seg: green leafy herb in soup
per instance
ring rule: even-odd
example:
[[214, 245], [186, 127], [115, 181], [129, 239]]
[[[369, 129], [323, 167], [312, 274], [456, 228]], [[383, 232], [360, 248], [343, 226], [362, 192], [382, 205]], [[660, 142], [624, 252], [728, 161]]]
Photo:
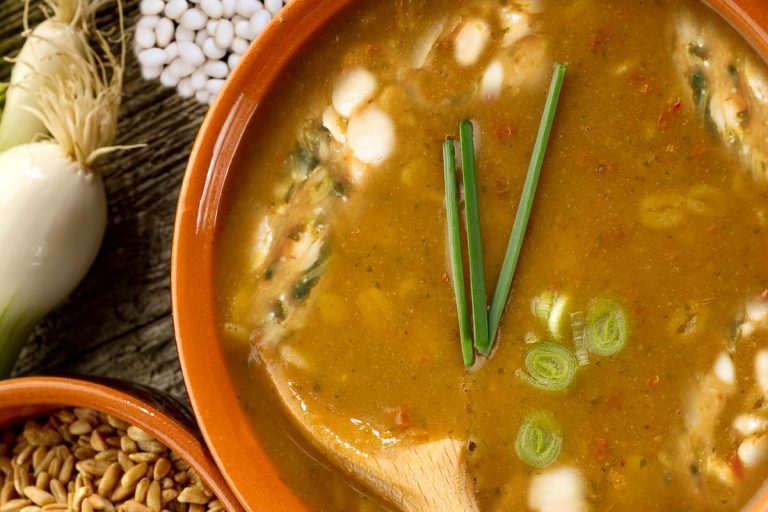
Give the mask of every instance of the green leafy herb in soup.
[[[248, 414], [285, 478], [313, 511], [409, 510], [556, 511], [742, 510], [768, 477], [768, 78], [765, 65], [726, 24], [699, 1], [503, 0], [359, 0], [304, 49], [255, 116], [230, 183], [218, 253], [219, 318], [232, 370]], [[523, 188], [555, 62], [568, 68], [508, 300], [495, 339], [488, 334], [488, 315]], [[464, 118], [473, 126], [479, 225], [466, 225], [461, 154], [443, 161], [446, 137], [457, 138]], [[485, 288], [471, 282], [466, 233], [478, 227]], [[462, 246], [465, 286], [453, 287], [458, 253], [448, 248]], [[446, 184], [460, 201], [448, 224]]]

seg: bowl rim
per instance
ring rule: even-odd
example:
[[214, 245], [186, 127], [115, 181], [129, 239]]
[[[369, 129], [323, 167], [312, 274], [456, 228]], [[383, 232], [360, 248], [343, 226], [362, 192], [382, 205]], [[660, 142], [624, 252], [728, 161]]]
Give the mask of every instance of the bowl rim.
[[242, 511], [241, 507], [203, 443], [190, 429], [194, 427], [181, 403], [156, 390], [114, 380], [104, 379], [42, 376], [16, 378], [0, 381], [0, 411], [4, 412], [4, 427], [15, 423], [10, 418], [22, 420], [41, 414], [44, 410], [62, 407], [79, 407], [90, 408], [116, 417], [146, 431], [178, 455], [193, 468], [228, 511]]
[[[310, 39], [340, 12], [359, 0], [293, 0], [276, 15], [275, 19], [245, 53], [206, 115], [192, 150], [180, 192], [172, 248], [171, 283], [174, 323], [178, 353], [187, 390], [200, 428], [214, 459], [243, 507], [250, 511], [286, 510], [301, 512], [309, 509], [279, 475], [276, 466], [252, 429], [239, 400], [239, 394], [224, 362], [214, 307], [214, 256], [219, 208], [222, 202], [227, 175], [245, 128], [283, 69]], [[768, 11], [763, 0], [702, 0], [723, 17], [768, 61]], [[756, 511], [768, 506], [768, 491], [762, 491], [745, 510]]]

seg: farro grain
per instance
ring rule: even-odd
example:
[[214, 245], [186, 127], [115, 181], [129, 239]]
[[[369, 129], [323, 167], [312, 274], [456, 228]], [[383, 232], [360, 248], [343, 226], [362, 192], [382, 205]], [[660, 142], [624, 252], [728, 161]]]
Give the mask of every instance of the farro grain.
[[56, 502], [56, 500], [53, 495], [49, 493], [42, 489], [35, 486], [27, 486], [24, 490], [24, 495], [36, 505], [41, 507], [48, 504]]
[[[67, 454], [62, 463], [60, 463], [61, 468], [58, 472], [58, 479], [62, 482], [68, 482], [71, 478], [72, 472], [74, 468], [75, 462], [75, 457], [71, 454]], [[53, 474], [50, 470], [49, 473]]]
[[155, 439], [144, 431], [138, 427], [134, 426], [129, 426], [126, 432], [128, 436], [132, 439], [137, 442], [142, 441], [151, 441]]
[[125, 435], [120, 438], [120, 446], [121, 450], [127, 454], [137, 453], [138, 447], [135, 441], [131, 439], [126, 435]]
[[144, 477], [137, 483], [134, 495], [134, 500], [139, 503], [145, 503], [148, 491], [150, 484], [150, 478]]
[[162, 508], [162, 490], [160, 485], [158, 481], [153, 481], [150, 485], [147, 494], [146, 499], [146, 503], [152, 512], [160, 512]]
[[50, 475], [45, 471], [41, 471], [37, 476], [34, 486], [41, 489], [48, 489], [50, 480]]
[[146, 452], [139, 452], [137, 453], [129, 454], [128, 457], [134, 462], [138, 464], [143, 462], [148, 463], [153, 462], [158, 459], [158, 454]]
[[182, 503], [199, 504], [205, 504], [210, 501], [210, 497], [205, 494], [202, 488], [196, 485], [194, 486], [185, 487], [179, 494], [177, 500]]
[[122, 452], [118, 452], [118, 461], [124, 471], [128, 471], [135, 466], [135, 463], [131, 460], [127, 454]]
[[132, 468], [125, 472], [120, 481], [121, 486], [133, 489], [139, 480], [146, 474], [148, 467], [147, 463], [140, 463]]
[[52, 479], [49, 484], [50, 491], [55, 498], [57, 503], [62, 504], [67, 504], [67, 494], [66, 490], [61, 482], [57, 479]]
[[112, 463], [105, 472], [98, 486], [98, 493], [103, 496], [108, 495], [114, 488], [121, 476], [123, 471], [119, 463]]
[[11, 500], [0, 506], [0, 512], [18, 512], [23, 508], [32, 504], [31, 500], [18, 498]]
[[90, 439], [90, 444], [93, 449], [98, 452], [101, 452], [108, 449], [108, 446], [101, 435], [98, 430], [94, 430], [91, 434]]

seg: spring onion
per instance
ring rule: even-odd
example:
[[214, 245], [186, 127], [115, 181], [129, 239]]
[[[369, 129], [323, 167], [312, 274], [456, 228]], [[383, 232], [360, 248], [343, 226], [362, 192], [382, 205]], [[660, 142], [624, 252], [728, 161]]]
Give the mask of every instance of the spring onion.
[[459, 125], [462, 168], [465, 202], [465, 219], [467, 234], [468, 256], [470, 276], [470, 290], [472, 305], [474, 343], [480, 353], [488, 356], [491, 346], [488, 331], [488, 317], [484, 273], [482, 245], [480, 229], [476, 169], [473, 136], [473, 127], [471, 122], [467, 120], [462, 120]]
[[548, 413], [536, 412], [526, 417], [518, 432], [515, 445], [516, 453], [521, 460], [532, 467], [541, 469], [547, 467], [557, 460], [562, 449], [563, 437], [560, 429]]
[[532, 156], [515, 219], [490, 310], [489, 321], [490, 325], [489, 344], [485, 353], [489, 352], [498, 330], [502, 314], [507, 302], [530, 214], [535, 193], [553, 123], [566, 70], [564, 65], [556, 64], [549, 90]]
[[[37, 100], [41, 87], [38, 78], [44, 76], [55, 76], [66, 72], [67, 55], [75, 54], [85, 57], [88, 50], [88, 44], [85, 36], [86, 22], [97, 2], [88, 0], [56, 0], [45, 3], [52, 11], [51, 16], [39, 24], [27, 34], [25, 42], [15, 61], [6, 95], [5, 107], [0, 120], [0, 152], [17, 145], [30, 142], [47, 133], [43, 121], [32, 112], [37, 108]], [[28, 22], [25, 15], [25, 29]]]
[[525, 359], [526, 372], [518, 370], [517, 375], [532, 386], [549, 391], [559, 391], [567, 388], [573, 382], [578, 364], [576, 357], [570, 350], [560, 344], [549, 342], [538, 342], [528, 352]]
[[0, 153], [0, 292], [0, 378], [10, 373], [22, 344], [38, 321], [69, 294], [84, 276], [97, 254], [105, 231], [107, 208], [104, 184], [93, 164], [97, 158], [116, 148], [110, 147], [115, 135], [117, 114], [121, 96], [123, 59], [114, 57], [104, 39], [100, 38], [102, 54], [89, 50], [85, 56], [65, 45], [58, 56], [64, 64], [58, 69], [43, 67], [28, 77], [37, 84], [34, 107], [26, 105], [40, 120], [52, 139], [17, 145]]
[[458, 316], [460, 341], [464, 365], [469, 368], [474, 362], [474, 350], [467, 306], [461, 244], [460, 225], [455, 163], [455, 149], [453, 140], [445, 139], [443, 146], [444, 171], [445, 189], [445, 201], [447, 216], [450, 265]]
[[559, 341], [564, 337], [567, 326], [566, 318], [568, 317], [571, 308], [572, 302], [570, 295], [557, 293], [550, 290], [543, 292], [532, 301], [532, 311], [537, 318], [545, 325], [554, 339]]
[[589, 364], [588, 350], [587, 348], [584, 331], [585, 331], [584, 322], [584, 313], [580, 311], [571, 313], [570, 317], [571, 321], [571, 330], [575, 348], [575, 353], [580, 366], [584, 366]]
[[589, 351], [599, 356], [611, 356], [621, 351], [627, 340], [628, 332], [627, 323], [623, 309], [613, 300], [602, 298], [593, 300], [588, 309], [586, 317], [585, 340]]

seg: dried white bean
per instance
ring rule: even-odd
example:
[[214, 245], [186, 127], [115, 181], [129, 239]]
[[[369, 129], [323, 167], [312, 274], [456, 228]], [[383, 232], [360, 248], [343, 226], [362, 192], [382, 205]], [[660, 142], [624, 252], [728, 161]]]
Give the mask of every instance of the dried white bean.
[[205, 27], [208, 20], [207, 16], [199, 8], [192, 8], [183, 13], [179, 22], [181, 26], [191, 30], [199, 30]]
[[264, 5], [265, 9], [269, 11], [273, 16], [283, 7], [283, 0], [265, 0]]
[[215, 40], [216, 43], [219, 48], [225, 49], [229, 47], [232, 43], [234, 35], [234, 28], [232, 24], [229, 20], [223, 19], [219, 23], [216, 29]]
[[163, 70], [163, 66], [145, 66], [141, 65], [141, 74], [143, 79], [148, 80], [152, 80], [158, 78], [161, 74]]
[[233, 53], [228, 56], [227, 60], [227, 64], [230, 70], [233, 70], [241, 58], [240, 54]]
[[179, 77], [173, 74], [167, 66], [162, 72], [159, 78], [161, 84], [166, 87], [175, 87], [178, 83]]
[[155, 15], [149, 16], [142, 16], [137, 23], [137, 28], [141, 27], [154, 28], [157, 24], [161, 18]]
[[228, 74], [229, 69], [226, 63], [220, 60], [210, 60], [206, 62], [203, 68], [206, 74], [213, 78], [226, 78]]
[[200, 103], [207, 104], [210, 100], [210, 94], [207, 90], [203, 89], [199, 90], [195, 93], [195, 99]]
[[491, 30], [487, 23], [483, 20], [478, 18], [470, 18], [464, 24], [455, 37], [454, 46], [454, 55], [457, 62], [462, 66], [470, 66], [476, 63], [484, 51], [487, 46], [491, 36]]
[[196, 68], [194, 65], [190, 64], [181, 58], [177, 58], [172, 62], [169, 65], [167, 69], [175, 76], [179, 78], [183, 78], [189, 76], [194, 72]]
[[151, 48], [139, 52], [137, 56], [138, 61], [142, 66], [157, 67], [161, 67], [166, 61], [166, 55], [164, 50], [159, 48]]
[[173, 39], [174, 31], [174, 24], [169, 18], [161, 18], [158, 22], [154, 29], [156, 44], [158, 47], [163, 48], [167, 47]]
[[204, 89], [208, 78], [207, 74], [200, 68], [191, 75], [189, 79], [190, 83], [194, 90], [199, 90]]
[[216, 95], [221, 89], [225, 81], [222, 79], [209, 79], [206, 84], [206, 90], [213, 95]]
[[213, 59], [220, 59], [224, 57], [226, 53], [226, 50], [218, 47], [212, 37], [208, 37], [203, 43], [202, 50], [206, 57]]
[[255, 12], [259, 10], [263, 9], [263, 4], [258, 0], [236, 0], [236, 5], [235, 9], [238, 14], [246, 18], [252, 17]]
[[246, 40], [241, 38], [235, 38], [232, 42], [230, 47], [233, 52], [240, 54], [244, 54], [248, 47], [250, 43]]
[[179, 53], [179, 57], [194, 67], [198, 67], [204, 64], [206, 59], [200, 47], [191, 42], [178, 42]]
[[200, 0], [200, 7], [206, 15], [212, 18], [220, 18], [223, 14], [223, 7], [220, 0]]
[[332, 95], [332, 103], [337, 112], [342, 116], [348, 118], [352, 113], [370, 100], [376, 92], [378, 87], [376, 77], [365, 68], [358, 67], [347, 71], [336, 81]]
[[727, 353], [723, 352], [719, 356], [714, 365], [713, 370], [716, 376], [723, 382], [729, 385], [733, 385], [735, 381], [735, 367], [732, 359]]
[[158, 15], [164, 10], [165, 4], [163, 0], [141, 0], [139, 7], [140, 11], [142, 15]]
[[231, 18], [234, 16], [235, 12], [236, 0], [221, 0], [222, 2], [223, 13], [223, 17], [227, 18]]
[[194, 41], [195, 33], [194, 31], [182, 26], [177, 26], [175, 34], [175, 38], [177, 42], [188, 41]]
[[186, 12], [189, 6], [186, 0], [171, 0], [165, 5], [164, 12], [165, 16], [170, 19], [175, 20], [181, 17], [184, 12]]
[[193, 96], [196, 91], [192, 86], [188, 77], [184, 79], [180, 80], [177, 86], [177, 91], [179, 95], [183, 98], [189, 98]]
[[170, 63], [178, 57], [178, 42], [172, 41], [165, 49], [166, 59], [165, 63]]
[[249, 26], [249, 22], [246, 20], [240, 20], [235, 23], [234, 29], [236, 36], [245, 39], [253, 39]]
[[768, 394], [768, 349], [760, 349], [755, 355], [755, 361], [754, 366], [756, 383], [760, 389], [764, 394]]
[[195, 33], [194, 43], [200, 48], [202, 48], [202, 46], [205, 40], [209, 37], [206, 31], [204, 30], [200, 30]]
[[140, 48], [151, 48], [155, 46], [156, 39], [154, 30], [148, 27], [137, 27], [134, 36], [134, 40]]
[[376, 106], [370, 106], [357, 113], [350, 119], [347, 129], [347, 142], [353, 154], [363, 163], [378, 165], [388, 158], [394, 149], [396, 142], [395, 130], [394, 125], [390, 117]]
[[262, 9], [257, 11], [251, 16], [249, 24], [251, 33], [254, 38], [260, 34], [264, 29], [271, 19], [271, 16], [268, 11]]
[[206, 31], [208, 35], [213, 36], [215, 35], [216, 28], [218, 24], [219, 21], [217, 20], [210, 19], [206, 24]]

